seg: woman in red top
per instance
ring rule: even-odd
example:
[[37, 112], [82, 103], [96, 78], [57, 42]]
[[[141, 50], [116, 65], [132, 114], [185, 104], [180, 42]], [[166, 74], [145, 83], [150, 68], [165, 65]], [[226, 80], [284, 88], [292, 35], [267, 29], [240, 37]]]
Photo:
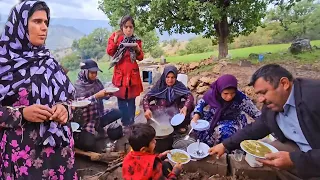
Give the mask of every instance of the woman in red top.
[[118, 99], [118, 105], [123, 114], [122, 118], [122, 122], [124, 126], [128, 126], [134, 124], [135, 110], [135, 98], [140, 95], [143, 90], [140, 74], [139, 68], [136, 60], [143, 60], [144, 54], [142, 50], [142, 41], [133, 34], [135, 26], [134, 21], [132, 17], [127, 15], [122, 18], [120, 24], [120, 29], [112, 34], [108, 41], [107, 53], [113, 57], [110, 66], [110, 68], [114, 67], [114, 72], [112, 81], [114, 85], [118, 87], [120, 90], [114, 94]]

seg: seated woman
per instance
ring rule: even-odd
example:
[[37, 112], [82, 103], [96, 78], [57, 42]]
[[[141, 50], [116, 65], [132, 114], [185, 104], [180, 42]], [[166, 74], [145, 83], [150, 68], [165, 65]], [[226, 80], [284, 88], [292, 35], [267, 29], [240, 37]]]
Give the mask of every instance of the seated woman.
[[97, 133], [104, 133], [104, 127], [109, 124], [121, 118], [121, 112], [117, 109], [105, 110], [103, 104], [103, 99], [108, 100], [111, 95], [104, 90], [104, 87], [99, 79], [97, 79], [97, 71], [101, 71], [98, 67], [97, 63], [92, 60], [87, 60], [82, 64], [81, 69], [78, 75], [78, 79], [75, 84], [76, 92], [76, 98], [86, 98], [92, 102], [89, 106], [82, 108], [82, 115], [81, 119], [83, 123], [80, 123], [82, 130], [76, 142], [76, 146], [81, 149], [86, 150], [90, 150], [92, 151], [95, 146], [95, 136]]
[[[163, 73], [161, 77], [154, 86], [149, 93], [146, 94], [143, 100], [143, 105], [146, 119], [148, 120], [152, 118], [152, 114], [155, 113], [156, 118], [164, 113], [164, 112], [171, 117], [172, 117], [180, 112], [185, 115], [185, 119], [183, 123], [177, 127], [180, 133], [186, 133], [186, 127], [190, 121], [190, 115], [194, 106], [194, 99], [191, 93], [185, 85], [181, 82], [177, 80], [177, 76], [178, 72], [177, 68], [174, 66], [166, 66]], [[154, 105], [150, 105], [152, 101], [156, 101]]]
[[[219, 143], [225, 139], [229, 137], [237, 131], [247, 125], [247, 119], [243, 112], [255, 119], [259, 117], [261, 113], [249, 98], [243, 93], [237, 89], [237, 79], [232, 75], [224, 75], [220, 77], [210, 86], [211, 88], [204, 96], [204, 98], [199, 100], [196, 106], [194, 111], [194, 115], [192, 121], [197, 122], [197, 120], [202, 119], [206, 120], [210, 122], [210, 130], [197, 132], [198, 138], [203, 142], [211, 146], [215, 145]], [[204, 111], [204, 108], [209, 104], [209, 111]]]

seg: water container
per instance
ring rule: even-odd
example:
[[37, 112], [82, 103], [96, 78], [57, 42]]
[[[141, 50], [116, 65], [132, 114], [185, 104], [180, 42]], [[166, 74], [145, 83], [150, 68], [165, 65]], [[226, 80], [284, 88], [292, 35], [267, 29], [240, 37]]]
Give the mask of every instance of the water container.
[[258, 59], [259, 62], [262, 62], [264, 59], [264, 55], [263, 54], [259, 54]]
[[152, 71], [149, 71], [148, 74], [148, 82], [150, 86], [152, 83]]
[[178, 74], [177, 79], [178, 80], [181, 82], [187, 87], [188, 80], [188, 76], [185, 74]]

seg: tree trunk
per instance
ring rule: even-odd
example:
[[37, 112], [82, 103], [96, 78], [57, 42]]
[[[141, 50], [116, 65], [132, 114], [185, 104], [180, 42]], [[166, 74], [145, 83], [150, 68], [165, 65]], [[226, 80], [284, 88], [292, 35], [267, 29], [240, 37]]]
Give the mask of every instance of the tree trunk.
[[221, 21], [217, 22], [215, 25], [216, 32], [217, 34], [219, 50], [219, 59], [225, 58], [228, 54], [228, 42], [229, 30], [229, 26], [226, 15], [225, 17], [222, 17]]

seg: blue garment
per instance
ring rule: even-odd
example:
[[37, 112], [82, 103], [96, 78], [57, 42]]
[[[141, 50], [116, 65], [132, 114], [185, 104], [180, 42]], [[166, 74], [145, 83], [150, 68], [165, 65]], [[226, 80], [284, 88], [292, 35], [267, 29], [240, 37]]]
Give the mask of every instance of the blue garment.
[[129, 99], [124, 99], [118, 98], [118, 105], [120, 112], [121, 110], [122, 116], [122, 124], [125, 126], [129, 126], [133, 124], [134, 124], [135, 113], [136, 109], [135, 102], [135, 98]]
[[[240, 92], [240, 101], [234, 101], [228, 111], [228, 114], [223, 114], [214, 129], [213, 133], [208, 132], [211, 130], [197, 132], [198, 138], [203, 142], [211, 146], [218, 144], [232, 135], [238, 130], [242, 128], [247, 125], [247, 119], [245, 113], [251, 117], [255, 119], [259, 117], [261, 113], [251, 100], [251, 99], [247, 97], [244, 93]], [[215, 108], [209, 107], [208, 111], [204, 110], [208, 103], [203, 100], [205, 99], [200, 99], [196, 107], [195, 108], [194, 113], [200, 114], [201, 118], [210, 122], [212, 121], [215, 112]]]
[[312, 149], [306, 139], [303, 133], [299, 124], [299, 123], [296, 110], [294, 94], [294, 86], [293, 86], [290, 94], [287, 101], [283, 107], [285, 111], [278, 113], [278, 114], [276, 118], [277, 123], [279, 127], [285, 136], [287, 138], [295, 142], [299, 147], [301, 151], [306, 152]]

